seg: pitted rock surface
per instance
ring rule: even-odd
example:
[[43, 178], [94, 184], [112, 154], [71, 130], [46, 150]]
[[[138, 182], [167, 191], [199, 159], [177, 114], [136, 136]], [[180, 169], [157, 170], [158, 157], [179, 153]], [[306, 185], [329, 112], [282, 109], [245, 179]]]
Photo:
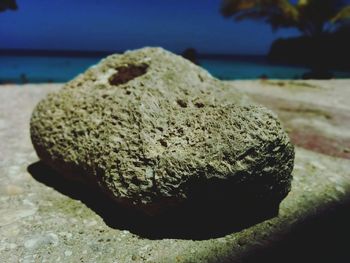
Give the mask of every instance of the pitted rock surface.
[[125, 205], [138, 208], [150, 214], [154, 214], [167, 208], [185, 203], [189, 200], [204, 200], [215, 203], [230, 202], [234, 199], [244, 203], [245, 198], [262, 201], [278, 203], [287, 195], [290, 190], [294, 157], [294, 149], [275, 115], [264, 107], [255, 105], [226, 84], [214, 78], [203, 69], [178, 56], [159, 48], [145, 48], [120, 55], [111, 55], [68, 83], [57, 93], [50, 94], [36, 106], [31, 119], [31, 139], [40, 159], [63, 175], [73, 179], [91, 183], [99, 187], [117, 201]]

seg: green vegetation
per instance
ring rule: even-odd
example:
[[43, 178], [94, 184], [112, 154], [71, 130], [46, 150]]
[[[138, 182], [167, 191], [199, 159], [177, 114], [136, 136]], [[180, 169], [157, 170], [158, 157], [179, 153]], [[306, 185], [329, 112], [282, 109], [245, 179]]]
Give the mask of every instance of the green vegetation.
[[350, 5], [347, 5], [344, 0], [299, 0], [295, 3], [288, 0], [222, 0], [221, 12], [224, 17], [232, 17], [238, 21], [245, 19], [263, 20], [271, 25], [273, 29], [294, 27], [300, 30], [304, 35], [311, 36], [317, 36], [327, 31], [331, 31], [350, 20]]

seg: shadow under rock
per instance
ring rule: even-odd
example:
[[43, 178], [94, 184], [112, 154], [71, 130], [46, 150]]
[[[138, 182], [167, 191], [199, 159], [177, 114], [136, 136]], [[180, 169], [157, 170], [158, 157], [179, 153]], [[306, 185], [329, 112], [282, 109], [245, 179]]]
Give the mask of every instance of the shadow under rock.
[[59, 192], [74, 199], [82, 201], [88, 207], [100, 216], [109, 227], [122, 230], [127, 230], [143, 238], [154, 239], [171, 238], [201, 240], [220, 237], [236, 232], [278, 215], [279, 204], [272, 204], [267, 206], [262, 204], [253, 204], [240, 201], [239, 207], [226, 206], [219, 203], [214, 204], [209, 208], [204, 205], [200, 206], [197, 202], [191, 205], [165, 213], [159, 216], [148, 216], [142, 213], [119, 205], [100, 190], [84, 184], [70, 180], [60, 175], [42, 162], [43, 161], [39, 161], [28, 166], [27, 170], [37, 181], [55, 189]]
[[[350, 197], [348, 194], [339, 204], [326, 205], [317, 213], [313, 215], [304, 215], [304, 218], [282, 235], [271, 236], [271, 242], [255, 250], [253, 249], [248, 251], [240, 257], [240, 262], [251, 263], [264, 262], [277, 263], [281, 262], [288, 263], [293, 263], [297, 262], [304, 263], [316, 262], [321, 263], [331, 263], [329, 262], [345, 263], [350, 262], [350, 247], [349, 243], [350, 229]], [[226, 260], [214, 261], [215, 263], [232, 262], [228, 257]], [[288, 228], [291, 226], [285, 226]]]

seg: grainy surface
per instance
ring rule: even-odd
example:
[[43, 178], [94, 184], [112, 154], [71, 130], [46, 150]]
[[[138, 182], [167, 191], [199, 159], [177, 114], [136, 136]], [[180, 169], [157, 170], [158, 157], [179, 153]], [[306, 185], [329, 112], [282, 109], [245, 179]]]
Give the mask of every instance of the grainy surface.
[[[137, 220], [128, 225], [120, 213], [120, 222], [111, 227], [103, 207], [96, 206], [93, 201], [98, 198], [89, 191], [84, 193], [84, 189], [67, 189], [66, 181], [46, 182], [45, 179], [52, 174], [44, 169], [31, 169], [31, 174], [27, 172], [28, 166], [32, 167], [38, 160], [29, 138], [29, 119], [34, 106], [48, 93], [60, 89], [60, 84], [43, 84], [45, 85], [0, 86], [0, 136], [1, 140], [0, 163], [0, 262], [252, 262], [251, 256], [257, 255], [259, 262], [321, 262], [347, 262], [348, 251], [347, 242], [338, 241], [349, 237], [348, 217], [342, 216], [323, 225], [313, 223], [298, 231], [310, 218], [318, 218], [346, 202], [350, 194], [350, 163], [348, 159], [337, 158], [298, 148], [297, 147], [292, 190], [280, 207], [279, 216], [239, 232], [204, 240], [188, 240], [171, 238], [150, 240], [141, 233], [133, 234], [132, 226], [138, 224]], [[309, 100], [303, 97], [304, 102], [312, 108], [315, 101], [327, 103], [331, 91], [332, 100], [340, 100], [329, 107], [345, 109], [341, 114], [350, 114], [346, 105], [341, 105], [340, 101], [347, 101], [343, 96], [342, 87], [349, 86], [349, 81], [316, 82], [324, 88], [325, 92], [315, 93], [311, 90], [301, 92], [310, 94]], [[293, 104], [300, 95], [298, 88], [291, 95], [287, 82], [284, 87], [266, 86]], [[260, 83], [252, 81], [231, 84], [237, 87], [249, 86], [249, 93], [253, 95], [257, 91], [257, 97], [261, 96]], [[266, 253], [291, 235], [300, 232], [300, 236], [294, 238], [293, 246], [279, 247], [270, 253]], [[297, 110], [289, 120], [296, 119], [309, 120], [314, 117]], [[346, 136], [339, 123], [332, 128]], [[266, 99], [266, 106], [271, 101]], [[332, 120], [324, 119], [325, 123]], [[339, 139], [334, 134], [333, 139]]]
[[248, 81], [236, 81], [231, 84], [243, 93], [248, 95], [261, 104], [266, 105], [278, 114], [284, 125], [287, 129], [293, 143], [304, 148], [319, 152], [328, 155], [350, 159], [350, 106], [349, 102], [350, 96], [350, 81], [346, 79], [345, 80], [313, 81], [281, 81], [277, 80], [252, 82]]
[[119, 55], [115, 55], [108, 57], [64, 86], [58, 93], [52, 94], [38, 104], [33, 113], [31, 121], [31, 135], [34, 146], [40, 158], [50, 166], [67, 176], [93, 182], [118, 201], [133, 207], [142, 208], [146, 213], [153, 214], [190, 201], [197, 204], [192, 206], [198, 208], [198, 203], [202, 203], [207, 211], [211, 206], [237, 207], [256, 202], [260, 204], [277, 204], [289, 193], [294, 157], [294, 150], [287, 135], [274, 114], [263, 107], [254, 105], [233, 89], [229, 89], [227, 84], [213, 78], [204, 70], [181, 57], [159, 48], [144, 48]]

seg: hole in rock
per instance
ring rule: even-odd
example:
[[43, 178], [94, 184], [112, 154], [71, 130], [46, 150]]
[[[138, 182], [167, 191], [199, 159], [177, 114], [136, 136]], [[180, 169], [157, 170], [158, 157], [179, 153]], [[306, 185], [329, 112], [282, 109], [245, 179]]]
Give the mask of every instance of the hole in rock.
[[130, 64], [126, 66], [117, 67], [116, 70], [118, 71], [109, 78], [109, 83], [112, 85], [119, 85], [124, 84], [128, 82], [133, 79], [145, 74], [147, 71], [148, 65], [146, 64], [134, 65]]
[[167, 147], [168, 145], [166, 141], [167, 140], [161, 139], [159, 140], [160, 144], [164, 147]]
[[197, 102], [193, 104], [198, 108], [203, 108], [205, 106], [204, 103], [200, 102]]
[[183, 108], [186, 108], [187, 106], [187, 104], [185, 100], [179, 99], [176, 101], [179, 106]]

